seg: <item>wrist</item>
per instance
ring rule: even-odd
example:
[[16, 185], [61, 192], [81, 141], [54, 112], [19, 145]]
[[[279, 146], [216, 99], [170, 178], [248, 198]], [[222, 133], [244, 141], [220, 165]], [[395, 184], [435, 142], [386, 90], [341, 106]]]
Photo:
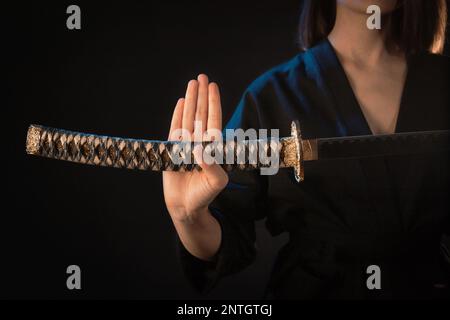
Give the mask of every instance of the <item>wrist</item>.
[[173, 219], [174, 223], [188, 226], [200, 226], [208, 224], [208, 223], [212, 217], [208, 208], [209, 207], [202, 207], [185, 213], [180, 215], [176, 215], [172, 216], [172, 221]]

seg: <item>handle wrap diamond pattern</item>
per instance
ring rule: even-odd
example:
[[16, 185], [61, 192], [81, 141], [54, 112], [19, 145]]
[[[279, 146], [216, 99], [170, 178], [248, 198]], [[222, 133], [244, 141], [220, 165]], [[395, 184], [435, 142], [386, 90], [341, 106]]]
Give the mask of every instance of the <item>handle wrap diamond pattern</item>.
[[[28, 132], [27, 141], [27, 153], [44, 157], [92, 165], [131, 169], [158, 171], [185, 171], [200, 170], [199, 165], [195, 163], [192, 152], [195, 142], [155, 141], [123, 138], [95, 135], [34, 125], [31, 125]], [[225, 143], [219, 142], [202, 142], [203, 148], [207, 150], [213, 148], [209, 153], [213, 158], [216, 152], [220, 152], [220, 158], [224, 159], [222, 165], [225, 170], [230, 171], [235, 169], [242, 170], [251, 170], [271, 165], [265, 162], [260, 162], [259, 152], [269, 155], [274, 152], [279, 154], [284, 143], [277, 143], [273, 140], [256, 140], [260, 143], [245, 141], [241, 143], [230, 141]], [[289, 166], [280, 159], [279, 167], [285, 167]], [[227, 153], [232, 161], [225, 161]], [[257, 159], [256, 162], [250, 159]]]

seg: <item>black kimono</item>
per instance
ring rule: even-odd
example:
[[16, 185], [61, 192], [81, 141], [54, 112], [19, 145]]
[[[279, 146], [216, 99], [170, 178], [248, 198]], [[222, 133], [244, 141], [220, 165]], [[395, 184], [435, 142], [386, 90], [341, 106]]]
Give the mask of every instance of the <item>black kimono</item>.
[[[209, 207], [222, 229], [222, 244], [213, 262], [200, 261], [181, 248], [183, 266], [187, 275], [199, 290], [208, 290], [223, 276], [240, 270], [253, 262], [255, 255], [255, 220], [266, 218], [266, 226], [272, 235], [289, 232], [289, 242], [278, 254], [266, 294], [268, 298], [397, 298], [445, 296], [448, 283], [448, 270], [440, 250], [441, 236], [449, 231], [448, 194], [449, 171], [447, 153], [435, 153], [412, 156], [397, 156], [305, 162], [305, 181], [299, 184], [294, 179], [292, 169], [281, 169], [277, 175], [263, 177], [257, 172], [232, 172], [228, 186]], [[280, 129], [280, 136], [290, 136], [290, 121], [299, 119], [304, 139], [314, 138], [372, 134], [343, 69], [329, 41], [325, 41], [262, 75], [248, 88], [227, 127], [231, 128]], [[424, 53], [408, 57], [408, 71], [395, 132], [448, 129], [449, 89], [449, 58]], [[381, 271], [381, 290], [368, 290], [366, 282], [369, 276], [366, 272], [369, 265], [378, 265]]]

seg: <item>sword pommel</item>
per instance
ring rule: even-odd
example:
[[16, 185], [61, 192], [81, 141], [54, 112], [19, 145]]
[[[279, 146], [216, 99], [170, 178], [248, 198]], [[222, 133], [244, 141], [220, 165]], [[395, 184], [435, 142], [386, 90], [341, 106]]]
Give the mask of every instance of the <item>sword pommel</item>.
[[41, 126], [35, 125], [30, 125], [27, 132], [26, 143], [26, 152], [29, 154], [35, 155], [39, 153], [40, 143], [41, 136], [42, 130]]

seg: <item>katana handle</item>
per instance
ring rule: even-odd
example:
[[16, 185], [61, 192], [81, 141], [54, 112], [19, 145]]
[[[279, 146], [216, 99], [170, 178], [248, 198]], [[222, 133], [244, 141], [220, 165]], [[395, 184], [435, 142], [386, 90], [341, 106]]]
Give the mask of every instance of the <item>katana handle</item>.
[[[159, 141], [102, 136], [35, 125], [31, 125], [28, 130], [26, 146], [27, 153], [53, 159], [62, 160], [91, 165], [131, 169], [158, 171], [185, 171], [200, 170], [200, 166], [196, 163], [192, 153], [196, 143], [179, 141]], [[234, 141], [200, 142], [207, 152], [210, 147], [209, 154], [214, 157], [218, 151], [223, 160], [222, 166], [226, 171], [237, 170], [251, 170], [268, 167], [272, 164], [262, 161], [262, 151], [266, 156], [275, 152], [278, 156], [278, 167], [294, 167], [300, 163], [295, 138], [293, 137], [283, 138], [279, 141], [270, 139], [266, 140], [250, 140], [238, 142]], [[300, 178], [300, 169], [297, 174]]]

